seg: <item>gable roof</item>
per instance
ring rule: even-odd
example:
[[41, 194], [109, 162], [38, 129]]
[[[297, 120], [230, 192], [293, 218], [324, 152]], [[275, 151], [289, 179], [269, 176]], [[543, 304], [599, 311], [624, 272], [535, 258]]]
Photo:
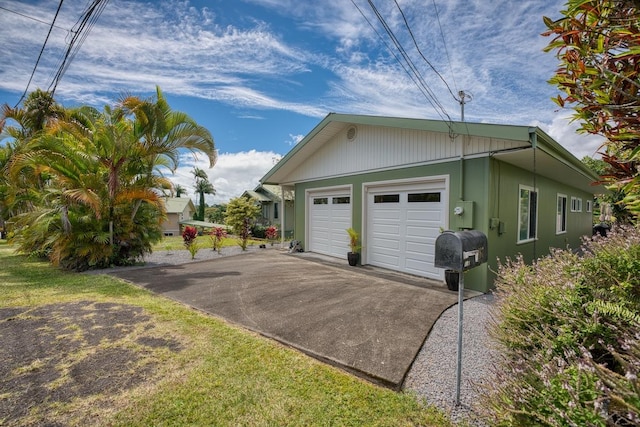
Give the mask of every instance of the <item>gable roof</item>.
[[190, 198], [166, 197], [168, 198], [164, 198], [166, 210], [167, 214], [174, 213], [183, 213], [188, 206], [190, 210], [195, 212], [196, 210], [195, 206]]
[[[464, 122], [448, 122], [435, 120], [359, 115], [330, 113], [267, 173], [263, 177], [260, 181], [264, 185], [285, 183], [296, 169], [340, 132], [353, 125], [373, 126], [432, 132], [453, 135], [466, 135], [484, 138], [500, 139], [512, 143], [501, 150], [496, 150], [484, 153], [540, 175], [556, 179], [561, 175], [563, 182], [592, 193], [604, 192], [604, 188], [591, 185], [600, 178], [594, 172], [538, 127]], [[562, 169], [560, 173], [558, 167]]]

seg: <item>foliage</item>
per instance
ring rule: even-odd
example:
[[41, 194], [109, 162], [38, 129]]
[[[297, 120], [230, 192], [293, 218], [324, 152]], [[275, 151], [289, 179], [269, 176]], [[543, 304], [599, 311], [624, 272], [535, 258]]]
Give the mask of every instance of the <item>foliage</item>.
[[272, 225], [268, 227], [267, 228], [265, 234], [266, 238], [271, 242], [271, 245], [273, 245], [273, 241], [277, 239], [279, 235], [279, 231], [277, 227]]
[[224, 224], [225, 220], [226, 212], [226, 204], [221, 204], [211, 207], [205, 207], [205, 216], [208, 221], [212, 223], [219, 224]]
[[266, 232], [267, 228], [265, 226], [255, 223], [251, 228], [251, 234], [254, 238], [259, 239], [265, 239], [266, 237]]
[[211, 232], [209, 236], [212, 244], [212, 250], [215, 251], [221, 252], [222, 244], [223, 241], [227, 235], [227, 233], [225, 229], [221, 227], [215, 227]]
[[[142, 351], [162, 363], [155, 363], [151, 372], [145, 370], [145, 386], [128, 389], [112, 389], [109, 393], [81, 395], [69, 403], [47, 398], [32, 408], [14, 425], [88, 425], [133, 426], [168, 425], [179, 427], [199, 425], [326, 425], [431, 426], [446, 427], [452, 425], [445, 415], [432, 408], [427, 408], [413, 396], [373, 385], [263, 337], [142, 289], [106, 275], [73, 274], [56, 269], [43, 262], [15, 254], [6, 243], [0, 241], [0, 263], [2, 270], [0, 281], [0, 308], [26, 307], [33, 308], [73, 301], [96, 301], [107, 307], [115, 303], [140, 307], [142, 316], [152, 322], [151, 330], [170, 342], [175, 340], [181, 344], [179, 351], [167, 351], [164, 346], [146, 345], [130, 340], [131, 352]], [[106, 342], [100, 342], [88, 354], [95, 354]], [[68, 364], [57, 364], [63, 372], [68, 371]], [[156, 374], [162, 377], [162, 381], [153, 381]], [[32, 358], [25, 357], [25, 365], [32, 362]]]
[[637, 425], [640, 421], [640, 383], [637, 376], [640, 365], [640, 230], [622, 226], [618, 232], [612, 233], [605, 239], [598, 237], [584, 242], [582, 257], [568, 250], [559, 250], [531, 265], [526, 265], [521, 258], [510, 260], [499, 267], [496, 295], [497, 299], [491, 331], [499, 344], [501, 355], [494, 368], [496, 379], [487, 389], [481, 407], [484, 416], [490, 425], [539, 425], [552, 426], [585, 425]]
[[349, 242], [350, 252], [355, 253], [360, 251], [361, 247], [359, 243], [359, 233], [353, 228], [348, 228], [346, 230], [349, 236]]
[[199, 200], [198, 209], [197, 215], [194, 216], [196, 220], [204, 221], [205, 217], [205, 209], [206, 205], [205, 200], [205, 194], [216, 194], [213, 184], [209, 180], [207, 173], [202, 169], [195, 166], [192, 172], [194, 176], [195, 183], [194, 187], [196, 192], [199, 196]]
[[127, 97], [114, 107], [106, 106], [102, 111], [86, 106], [67, 110], [54, 102], [46, 92], [36, 91], [27, 98], [22, 108], [13, 109], [5, 105], [0, 122], [2, 137], [8, 140], [0, 152], [0, 219], [5, 220], [21, 252], [47, 257], [56, 265], [75, 270], [132, 264], [151, 251], [151, 245], [162, 238], [160, 226], [166, 211], [156, 189], [168, 188], [171, 184], [157, 170], [162, 167], [176, 168], [180, 149], [203, 152], [215, 163], [215, 148], [210, 134], [183, 113], [171, 111], [158, 87], [155, 100], [142, 100], [136, 97]]
[[254, 223], [256, 218], [260, 215], [260, 208], [255, 199], [249, 198], [240, 197], [230, 200], [226, 209], [225, 223], [232, 228], [234, 234], [239, 235], [246, 231], [247, 219], [250, 227]]
[[198, 235], [197, 229], [195, 227], [187, 226], [186, 226], [183, 231], [182, 236], [184, 244], [184, 246], [188, 249], [195, 241]]
[[[593, 210], [594, 219], [594, 223], [604, 222], [605, 218], [601, 216], [601, 207], [605, 204], [611, 207], [611, 220], [621, 224], [630, 224], [634, 221], [631, 213], [626, 207], [624, 202], [625, 194], [622, 188], [614, 186], [609, 188], [609, 192], [596, 196], [596, 203]], [[586, 155], [582, 160], [583, 163], [595, 172], [601, 177], [606, 176], [610, 173], [611, 168], [607, 163], [602, 160], [593, 158]]]
[[640, 8], [637, 2], [626, 0], [568, 0], [561, 19], [555, 21], [545, 16], [544, 21], [549, 30], [542, 35], [554, 37], [545, 49], [554, 52], [561, 63], [550, 83], [558, 87], [563, 93], [553, 100], [561, 106], [573, 104], [574, 118], [582, 123], [579, 131], [603, 135], [607, 139], [603, 146], [603, 160], [610, 165], [609, 172], [603, 178], [615, 188], [624, 192], [624, 203], [636, 215], [640, 214], [640, 177], [637, 170], [640, 165], [640, 123], [638, 119], [640, 79], [640, 36]]
[[237, 234], [238, 236], [238, 243], [242, 250], [246, 250], [249, 240], [250, 235], [251, 237], [251, 222], [250, 218], [246, 217], [243, 220], [243, 224], [241, 228]]

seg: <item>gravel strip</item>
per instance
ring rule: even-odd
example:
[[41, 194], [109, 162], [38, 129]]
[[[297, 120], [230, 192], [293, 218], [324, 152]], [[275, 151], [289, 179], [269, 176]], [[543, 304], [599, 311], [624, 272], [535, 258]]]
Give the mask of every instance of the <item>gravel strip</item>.
[[463, 301], [462, 372], [460, 394], [460, 406], [455, 406], [457, 351], [458, 316], [458, 305], [456, 304], [444, 312], [434, 325], [412, 366], [405, 380], [404, 389], [412, 391], [427, 401], [448, 413], [455, 422], [465, 420], [476, 427], [485, 425], [477, 420], [472, 407], [478, 400], [477, 386], [492, 382], [490, 368], [494, 358], [493, 344], [487, 332], [490, 316], [490, 308], [494, 301], [493, 295], [486, 294]]
[[[418, 397], [448, 413], [454, 422], [465, 421], [473, 426], [485, 426], [475, 416], [473, 406], [478, 400], [477, 386], [492, 381], [490, 369], [493, 359], [492, 343], [486, 330], [490, 319], [490, 309], [494, 301], [493, 295], [486, 294], [465, 300], [463, 307], [463, 351], [460, 405], [455, 406], [456, 382], [458, 308], [457, 304], [444, 311], [433, 327], [408, 373], [403, 386], [404, 390], [415, 392]], [[232, 255], [245, 254], [263, 250], [256, 246], [250, 246], [243, 252], [239, 246], [223, 247], [220, 254], [208, 248], [201, 248], [192, 261], [190, 253], [186, 250], [157, 251], [145, 257], [145, 267], [170, 264], [174, 265], [207, 260]], [[267, 249], [285, 251], [277, 245], [271, 246], [267, 245]], [[97, 273], [109, 273], [108, 269], [93, 271]], [[130, 269], [135, 267], [121, 267]]]

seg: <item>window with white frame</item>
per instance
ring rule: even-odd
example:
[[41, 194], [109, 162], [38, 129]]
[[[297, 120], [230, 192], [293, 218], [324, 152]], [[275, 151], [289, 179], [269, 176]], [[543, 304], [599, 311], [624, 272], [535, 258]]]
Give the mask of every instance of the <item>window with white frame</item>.
[[538, 194], [537, 189], [528, 186], [520, 185], [519, 188], [519, 198], [518, 221], [519, 226], [518, 233], [518, 243], [521, 243], [537, 239], [537, 204]]
[[574, 212], [582, 212], [582, 200], [581, 198], [571, 197], [571, 211]]
[[592, 212], [592, 208], [593, 204], [592, 200], [587, 200], [586, 203], [586, 212]]
[[556, 228], [556, 234], [566, 233], [567, 229], [567, 196], [563, 194], [557, 194], [557, 205]]

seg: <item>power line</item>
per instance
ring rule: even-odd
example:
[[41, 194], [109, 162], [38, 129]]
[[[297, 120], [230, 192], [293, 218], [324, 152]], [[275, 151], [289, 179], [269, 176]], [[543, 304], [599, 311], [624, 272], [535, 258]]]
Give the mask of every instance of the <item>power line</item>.
[[60, 0], [59, 4], [52, 22], [46, 37], [39, 54], [28, 82], [24, 92], [17, 103], [14, 108], [16, 108], [22, 101], [25, 97], [31, 82], [34, 76], [40, 60], [52, 30], [53, 29], [64, 0]]
[[375, 5], [371, 0], [367, 0], [370, 6], [379, 21], [408, 66], [418, 82], [422, 92], [429, 101], [438, 115], [440, 116], [442, 120], [447, 122], [451, 132], [452, 130], [450, 124], [452, 120], [446, 110], [433, 91], [429, 87], [417, 67], [401, 44], [384, 18]]
[[53, 96], [59, 82], [68, 68], [70, 64], [85, 41], [88, 35], [106, 6], [109, 0], [94, 0], [87, 7], [72, 29], [72, 36], [58, 70], [51, 83], [49, 89], [51, 96]]
[[68, 30], [67, 29], [56, 25], [50, 24], [50, 23], [31, 16], [25, 14], [17, 11], [6, 8], [7, 7], [0, 6], [0, 10], [3, 10], [20, 16], [46, 25], [51, 25], [55, 28], [63, 30], [68, 32]]
[[413, 42], [418, 52], [423, 59], [442, 81], [445, 85], [452, 96], [456, 100], [458, 100], [452, 91], [447, 82], [428, 59], [425, 56], [421, 50], [416, 40], [405, 15], [397, 0], [394, 1], [402, 17], [406, 27]]
[[441, 23], [437, 6], [435, 0], [432, 0], [440, 32], [443, 44], [444, 49], [451, 74], [453, 81], [454, 87], [458, 93], [458, 90], [455, 78], [455, 74], [453, 70], [445, 38]]

